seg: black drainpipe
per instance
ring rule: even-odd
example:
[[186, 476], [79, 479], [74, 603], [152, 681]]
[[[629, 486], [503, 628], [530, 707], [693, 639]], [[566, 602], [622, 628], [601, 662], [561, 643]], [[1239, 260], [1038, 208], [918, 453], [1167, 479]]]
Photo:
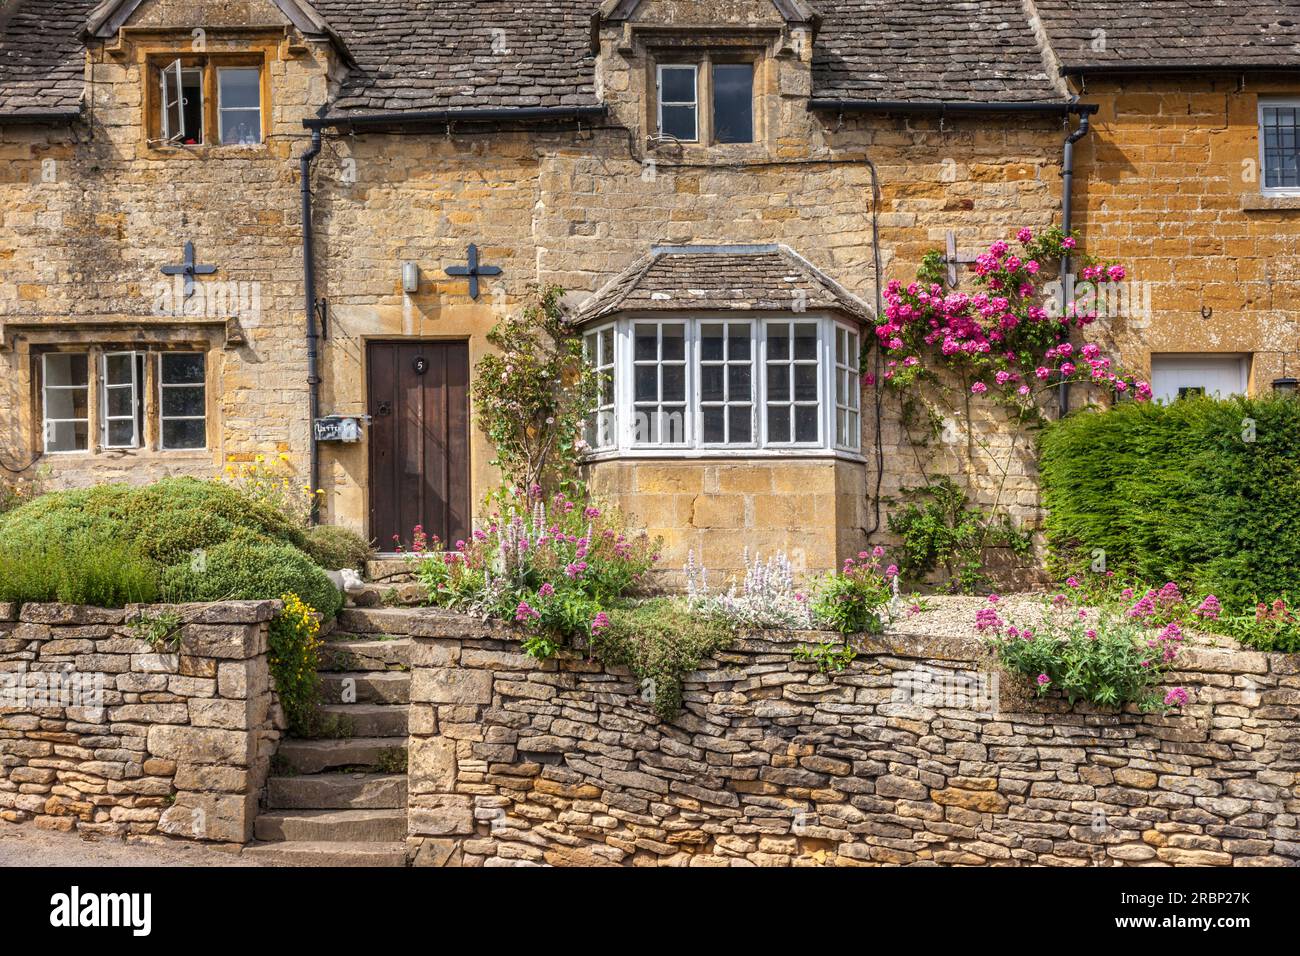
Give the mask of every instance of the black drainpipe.
[[307, 361], [307, 380], [309, 388], [309, 436], [310, 478], [312, 502], [311, 521], [315, 525], [319, 520], [319, 497], [315, 492], [320, 486], [319, 452], [314, 429], [319, 413], [318, 336], [316, 320], [315, 274], [311, 185], [310, 180], [312, 162], [322, 149], [322, 134], [320, 126], [311, 128], [311, 145], [300, 158], [304, 282]]
[[[1094, 105], [1091, 109], [1084, 108], [1079, 111], [1079, 125], [1065, 140], [1063, 154], [1062, 181], [1062, 230], [1068, 237], [1072, 227], [1072, 185], [1074, 173], [1074, 144], [1088, 134], [1090, 127], [1090, 115], [1097, 110]], [[1060, 274], [1062, 285], [1062, 306], [1073, 297], [1073, 280], [1071, 274], [1071, 257], [1068, 253], [1062, 258]], [[1069, 383], [1063, 380], [1058, 387], [1058, 404], [1060, 417], [1064, 417], [1069, 411]]]

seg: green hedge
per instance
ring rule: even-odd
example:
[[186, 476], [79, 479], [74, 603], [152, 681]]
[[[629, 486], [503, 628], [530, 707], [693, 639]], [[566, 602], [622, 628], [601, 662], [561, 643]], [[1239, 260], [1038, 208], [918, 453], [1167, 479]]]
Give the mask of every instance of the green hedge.
[[1285, 398], [1191, 399], [1164, 405], [1125, 403], [1106, 412], [1081, 411], [1047, 427], [1041, 437], [1041, 468], [1051, 569], [1059, 574], [1088, 569], [1096, 549], [1105, 549], [1107, 568], [1140, 581], [1158, 584], [1170, 580], [1199, 593], [1213, 593], [1232, 611], [1284, 594], [1300, 595], [1300, 401]]
[[172, 601], [193, 601], [250, 600], [276, 598], [292, 592], [327, 619], [332, 619], [342, 607], [342, 595], [327, 575], [303, 552], [291, 546], [245, 537], [238, 537], [206, 550], [200, 563], [190, 560], [166, 569], [162, 578], [162, 592]]

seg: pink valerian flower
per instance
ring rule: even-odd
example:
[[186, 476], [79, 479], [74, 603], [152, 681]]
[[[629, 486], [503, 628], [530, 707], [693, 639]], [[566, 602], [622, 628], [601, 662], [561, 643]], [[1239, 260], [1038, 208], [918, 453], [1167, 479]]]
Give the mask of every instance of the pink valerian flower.
[[1046, 673], [1041, 673], [1036, 677], [1036, 682], [1039, 687], [1044, 687], [1051, 683], [1050, 677]]
[[1189, 695], [1186, 689], [1181, 687], [1175, 687], [1168, 691], [1164, 699], [1165, 706], [1172, 707], [1184, 707], [1189, 701]]
[[588, 569], [587, 562], [579, 561], [567, 565], [565, 569], [565, 574], [571, 579], [575, 579]]
[[894, 578], [899, 576], [899, 570], [897, 566], [892, 564], [886, 568], [885, 575], [889, 578]]
[[1129, 617], [1138, 618], [1147, 618], [1156, 615], [1156, 606], [1155, 601], [1156, 593], [1154, 590], [1150, 590], [1127, 611]]
[[1097, 639], [1097, 633], [1095, 629], [1090, 628], [1085, 631], [1085, 635], [1089, 640], [1094, 641]]
[[1067, 586], [1073, 589], [1077, 589], [1082, 586], [1081, 582], [1075, 576], [1069, 576], [1065, 582]]
[[594, 634], [610, 626], [611, 622], [607, 613], [603, 612], [598, 612], [592, 620], [590, 627], [591, 632]]
[[1000, 600], [1000, 596], [996, 593], [990, 593], [987, 598], [987, 601], [991, 604], [996, 604]]
[[1222, 607], [1216, 596], [1211, 594], [1207, 596], [1193, 612], [1193, 614], [1207, 620], [1218, 620], [1222, 612]]
[[542, 584], [539, 590], [539, 595], [543, 597], [550, 597], [554, 595], [555, 591], [554, 587], [548, 582]]
[[[882, 558], [885, 554], [885, 548], [878, 545], [871, 550], [871, 556], [875, 558]], [[865, 558], [866, 554], [860, 555], [860, 556]]]
[[983, 632], [989, 630], [1001, 630], [1004, 625], [996, 610], [992, 607], [980, 608], [976, 615], [976, 627], [978, 631]]
[[525, 601], [520, 601], [515, 613], [515, 619], [517, 623], [524, 624], [528, 623], [530, 620], [540, 618], [540, 613], [534, 609]]

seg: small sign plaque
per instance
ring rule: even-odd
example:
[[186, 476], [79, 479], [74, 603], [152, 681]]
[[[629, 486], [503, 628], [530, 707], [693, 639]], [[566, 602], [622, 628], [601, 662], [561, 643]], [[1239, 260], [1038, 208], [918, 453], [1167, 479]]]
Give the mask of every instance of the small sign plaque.
[[362, 418], [355, 416], [340, 416], [336, 415], [317, 419], [315, 423], [315, 438], [317, 442], [331, 442], [354, 443], [360, 442], [362, 437]]

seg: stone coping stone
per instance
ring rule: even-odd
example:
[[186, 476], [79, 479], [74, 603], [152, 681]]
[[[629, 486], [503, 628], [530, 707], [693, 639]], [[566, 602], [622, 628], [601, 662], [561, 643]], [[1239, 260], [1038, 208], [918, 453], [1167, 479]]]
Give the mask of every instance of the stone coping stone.
[[[29, 602], [23, 605], [16, 619], [24, 623], [58, 626], [110, 625], [123, 624], [143, 614], [153, 616], [174, 612], [179, 614], [187, 624], [253, 624], [271, 621], [283, 608], [283, 603], [277, 600], [237, 601], [170, 605], [164, 604], [133, 604], [121, 609], [102, 608], [80, 605]], [[6, 609], [14, 609], [14, 604], [0, 604], [0, 620], [15, 620], [5, 616]]]

